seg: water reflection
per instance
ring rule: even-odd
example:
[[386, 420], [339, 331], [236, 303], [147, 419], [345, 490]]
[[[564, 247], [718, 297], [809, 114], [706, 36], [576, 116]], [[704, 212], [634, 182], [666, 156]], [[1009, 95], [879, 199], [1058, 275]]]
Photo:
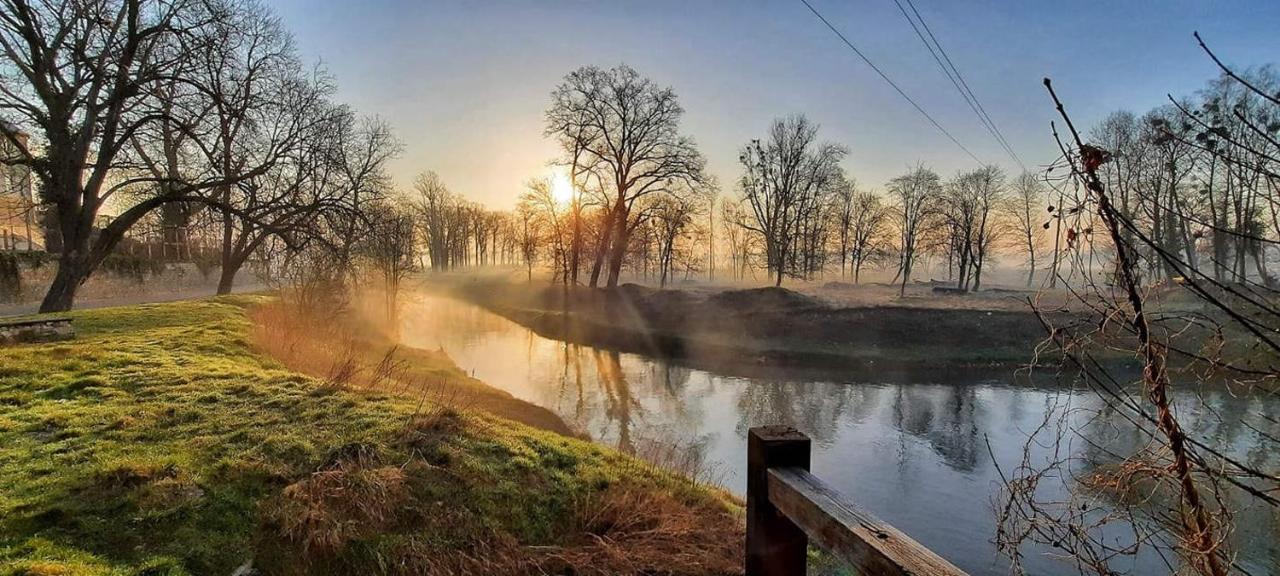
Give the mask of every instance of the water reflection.
[[[747, 428], [770, 424], [791, 424], [814, 439], [813, 471], [845, 494], [973, 574], [1007, 574], [1008, 562], [998, 557], [991, 541], [996, 527], [990, 498], [1000, 484], [994, 460], [1008, 470], [1022, 459], [1024, 440], [1054, 409], [1069, 406], [1088, 440], [1071, 446], [1086, 462], [1108, 462], [1108, 452], [1131, 450], [1143, 439], [1090, 393], [1009, 380], [947, 381], [941, 374], [935, 382], [897, 383], [765, 380], [722, 376], [651, 358], [551, 340], [469, 304], [423, 295], [407, 307], [401, 332], [405, 345], [444, 349], [463, 368], [488, 383], [558, 413], [570, 427], [599, 442], [690, 472], [712, 477], [734, 491], [743, 491]], [[1204, 397], [1206, 410], [1184, 413], [1190, 428], [1201, 430], [1218, 445], [1230, 446], [1255, 466], [1275, 466], [1277, 455], [1258, 447], [1258, 430], [1275, 427], [1262, 416], [1270, 404], [1217, 391]], [[1238, 538], [1250, 554], [1250, 567], [1273, 566], [1280, 553], [1270, 537], [1280, 523], [1273, 508], [1242, 511]], [[1023, 565], [1031, 574], [1071, 574], [1071, 566], [1030, 549]], [[1159, 557], [1140, 557], [1115, 568], [1143, 574], [1167, 572]]]

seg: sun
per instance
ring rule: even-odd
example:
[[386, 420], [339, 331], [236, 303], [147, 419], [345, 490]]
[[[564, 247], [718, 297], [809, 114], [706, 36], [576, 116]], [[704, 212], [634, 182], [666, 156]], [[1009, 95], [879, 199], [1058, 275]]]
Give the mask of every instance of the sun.
[[573, 187], [566, 175], [556, 171], [552, 176], [552, 198], [557, 204], [568, 205], [573, 199]]

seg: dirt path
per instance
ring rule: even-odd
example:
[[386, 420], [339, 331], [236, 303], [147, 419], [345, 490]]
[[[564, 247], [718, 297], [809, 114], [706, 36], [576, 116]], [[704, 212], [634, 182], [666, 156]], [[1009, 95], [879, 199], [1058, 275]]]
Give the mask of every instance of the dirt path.
[[[73, 309], [90, 309], [185, 300], [209, 297], [216, 294], [216, 285], [191, 287], [178, 290], [148, 291], [141, 289], [137, 292], [126, 295], [103, 298], [77, 300]], [[40, 301], [30, 301], [16, 304], [0, 304], [0, 318], [7, 317], [28, 315], [37, 313]], [[254, 281], [233, 286], [232, 293], [247, 293], [268, 290], [268, 286]]]

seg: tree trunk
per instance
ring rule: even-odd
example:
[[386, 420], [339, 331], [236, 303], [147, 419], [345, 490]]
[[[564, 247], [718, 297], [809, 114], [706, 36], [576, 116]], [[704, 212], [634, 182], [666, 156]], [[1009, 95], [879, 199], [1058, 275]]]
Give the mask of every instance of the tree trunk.
[[87, 277], [84, 263], [79, 259], [64, 253], [58, 261], [58, 266], [54, 279], [43, 300], [39, 309], [39, 313], [64, 312], [72, 308], [77, 290]]
[[[39, 313], [64, 312], [71, 309], [78, 289], [86, 280], [101, 259], [94, 260], [91, 250], [94, 213], [84, 206], [70, 206], [59, 204], [51, 208], [51, 223], [58, 241], [58, 267], [53, 280], [40, 306]], [[78, 190], [64, 195], [79, 194]], [[52, 237], [46, 236], [47, 241]]]
[[901, 297], [905, 296], [905, 288], [909, 280], [911, 272], [911, 260], [913, 255], [908, 251], [904, 256], [902, 271], [902, 282], [900, 286], [900, 291], [899, 296]]
[[219, 281], [216, 294], [221, 295], [226, 295], [231, 293], [234, 284], [235, 278], [244, 261], [242, 258], [236, 258], [230, 259], [224, 258], [220, 273]]
[[612, 241], [614, 220], [612, 213], [605, 218], [605, 227], [600, 236], [601, 240], [598, 245], [596, 250], [591, 272], [590, 283], [590, 287], [594, 288], [598, 286], [600, 274], [603, 266], [604, 260]]
[[575, 195], [572, 213], [573, 221], [573, 225], [570, 250], [570, 283], [577, 285], [579, 277], [582, 245], [581, 206]]
[[620, 200], [614, 207], [615, 220], [614, 227], [614, 238], [610, 256], [607, 284], [608, 289], [617, 287], [621, 269], [625, 256], [628, 238], [626, 205]]

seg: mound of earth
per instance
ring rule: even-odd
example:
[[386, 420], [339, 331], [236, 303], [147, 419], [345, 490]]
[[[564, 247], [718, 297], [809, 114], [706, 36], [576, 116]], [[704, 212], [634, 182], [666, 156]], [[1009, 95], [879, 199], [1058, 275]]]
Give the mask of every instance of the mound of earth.
[[615, 289], [615, 293], [631, 300], [636, 301], [641, 301], [658, 291], [654, 289], [637, 284], [631, 283], [625, 283], [620, 285]]
[[798, 310], [826, 307], [819, 300], [788, 289], [777, 287], [762, 288], [722, 292], [713, 296], [709, 300], [711, 304], [741, 313], [786, 310]]

